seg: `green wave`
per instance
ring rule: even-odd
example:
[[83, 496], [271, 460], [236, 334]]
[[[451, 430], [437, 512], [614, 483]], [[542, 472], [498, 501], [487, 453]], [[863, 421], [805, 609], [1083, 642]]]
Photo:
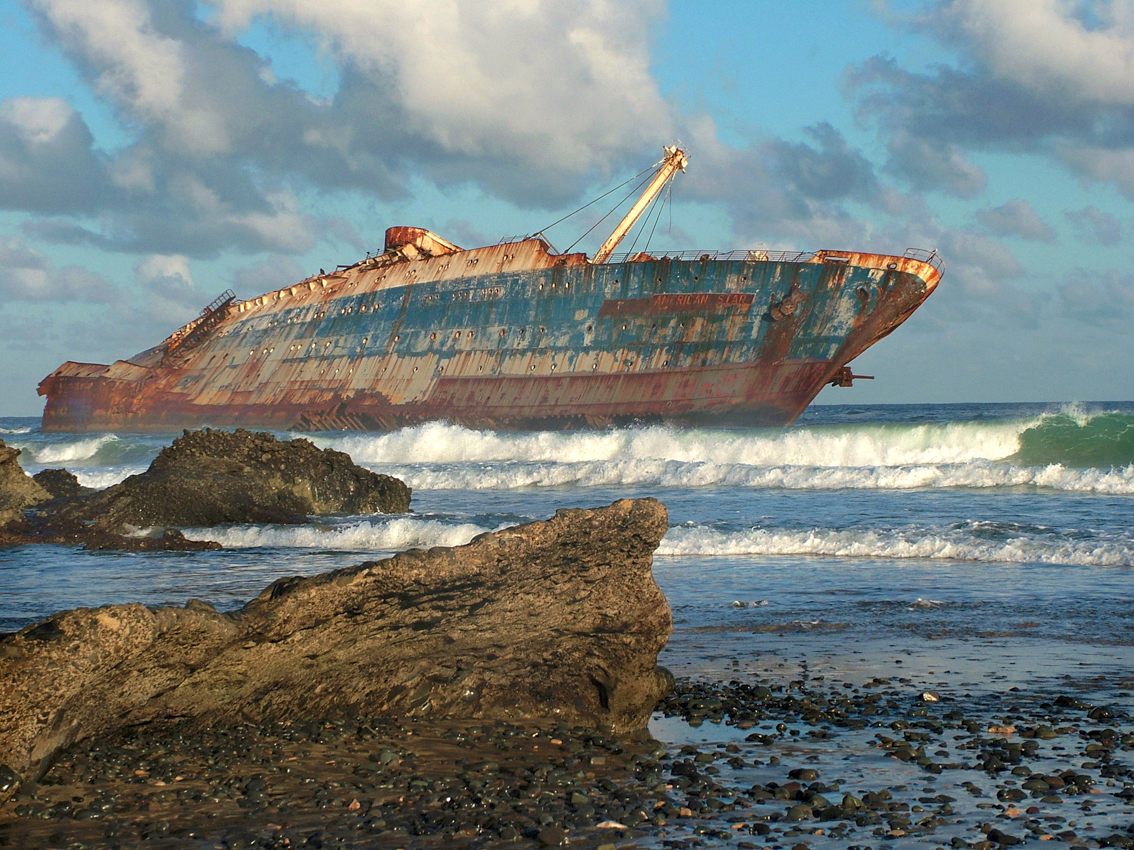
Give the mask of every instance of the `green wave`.
[[1048, 416], [1019, 435], [1020, 450], [1011, 458], [1017, 465], [1038, 466], [1056, 464], [1078, 468], [1103, 468], [1124, 467], [1134, 464], [1134, 416], [1125, 413], [1110, 412], [1096, 414], [1088, 418], [1078, 418], [1064, 414]]

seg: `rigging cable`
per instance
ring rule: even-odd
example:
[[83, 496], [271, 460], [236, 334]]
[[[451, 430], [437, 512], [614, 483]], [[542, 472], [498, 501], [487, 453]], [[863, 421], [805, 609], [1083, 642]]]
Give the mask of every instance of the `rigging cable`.
[[537, 231], [534, 235], [542, 234], [571, 217], [610, 195], [648, 172], [654, 170], [657, 166], [652, 166], [635, 175], [598, 197], [549, 225]]
[[[588, 235], [600, 224], [604, 221], [629, 199], [639, 192], [642, 188], [652, 177], [652, 175], [643, 179], [612, 209], [594, 224], [572, 244], [566, 249], [565, 253], [569, 253], [580, 241]], [[642, 176], [640, 174], [635, 176]]]

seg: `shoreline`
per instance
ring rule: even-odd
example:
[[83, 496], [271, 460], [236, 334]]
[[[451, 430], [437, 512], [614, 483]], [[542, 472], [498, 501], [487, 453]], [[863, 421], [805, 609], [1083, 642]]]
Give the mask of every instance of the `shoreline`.
[[1134, 846], [1134, 726], [1129, 712], [1131, 677], [1102, 676], [1092, 669], [1054, 689], [993, 685], [978, 692], [929, 687], [921, 675], [842, 677], [824, 672], [821, 647], [811, 646], [812, 661], [767, 674], [697, 681], [681, 676], [676, 693], [662, 701], [649, 726], [654, 739], [631, 740], [578, 729], [359, 720], [239, 727], [194, 734], [155, 730], [77, 746], [60, 757], [39, 787], [0, 807], [0, 847], [356, 848], [500, 847], [773, 848], [999, 847], [1041, 840], [1049, 847]]

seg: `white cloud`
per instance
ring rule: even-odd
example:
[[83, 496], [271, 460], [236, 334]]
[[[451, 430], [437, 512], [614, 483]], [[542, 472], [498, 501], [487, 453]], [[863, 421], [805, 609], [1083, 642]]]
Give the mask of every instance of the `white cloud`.
[[0, 103], [0, 119], [11, 126], [22, 140], [31, 145], [44, 145], [56, 140], [73, 119], [75, 112], [67, 102], [57, 97], [40, 98], [26, 97], [18, 97]]
[[30, 5], [49, 20], [69, 46], [87, 58], [96, 69], [94, 83], [97, 91], [143, 120], [161, 125], [167, 130], [166, 138], [186, 152], [197, 155], [223, 152], [229, 148], [228, 134], [222, 116], [197, 99], [190, 66], [192, 58], [182, 41], [157, 32], [149, 6], [142, 0], [31, 0]]
[[[968, 36], [975, 52], [995, 74], [1035, 91], [1054, 96], [1122, 106], [1134, 105], [1134, 6], [1127, 1], [1083, 3], [1060, 0], [956, 0], [946, 5], [942, 14]], [[1096, 25], [1088, 27], [1079, 13], [1087, 5]]]
[[194, 287], [189, 259], [183, 255], [150, 255], [139, 262], [136, 268], [136, 274], [141, 282], [149, 284], [163, 280], [178, 280], [183, 287]]
[[62, 99], [53, 97], [45, 98], [19, 97], [0, 102], [0, 208], [19, 209], [40, 212], [56, 212], [66, 210], [88, 210], [107, 194], [103, 160], [92, 151], [92, 135], [78, 113]]
[[0, 238], [0, 295], [11, 301], [99, 302], [104, 303], [112, 301], [118, 296], [118, 290], [103, 278], [79, 266], [72, 265], [57, 267], [51, 259], [16, 237]]
[[315, 32], [342, 62], [354, 65], [373, 85], [389, 90], [411, 124], [411, 131], [449, 154], [497, 159], [519, 156], [531, 166], [581, 172], [604, 166], [627, 152], [668, 141], [674, 125], [669, 104], [664, 101], [651, 74], [648, 38], [651, 24], [664, 16], [661, 0], [544, 0], [530, 3], [513, 0], [426, 0], [411, 4], [396, 0], [342, 5], [313, 0], [217, 0], [220, 24], [234, 37], [258, 16], [270, 16], [285, 25]]

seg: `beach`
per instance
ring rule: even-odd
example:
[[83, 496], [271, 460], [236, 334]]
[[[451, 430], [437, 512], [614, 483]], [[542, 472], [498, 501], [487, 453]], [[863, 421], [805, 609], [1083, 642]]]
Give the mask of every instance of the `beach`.
[[687, 847], [997, 847], [1042, 840], [1052, 847], [1130, 846], [1134, 787], [1131, 776], [1134, 730], [1129, 713], [1134, 681], [1123, 652], [1045, 667], [1052, 679], [1036, 682], [1000, 638], [900, 646], [849, 645], [836, 633], [799, 632], [765, 633], [741, 654], [724, 653], [699, 670], [700, 637], [677, 635], [663, 658], [679, 672], [678, 691], [659, 705], [646, 739], [629, 740], [582, 729], [433, 724], [357, 718], [229, 729], [187, 735], [134, 733], [80, 745], [60, 758], [35, 791], [4, 807], [0, 841], [11, 847], [395, 847], [478, 846]]
[[[633, 741], [583, 729], [435, 726], [370, 718], [313, 718], [304, 727], [247, 726], [182, 738], [137, 736], [82, 744], [60, 758], [36, 788], [0, 808], [0, 847], [335, 847], [499, 846], [774, 847], [991, 847], [1044, 841], [1046, 846], [1131, 846], [1134, 685], [1134, 456], [1126, 442], [1134, 406], [930, 406], [812, 409], [797, 427], [781, 431], [678, 431], [650, 428], [569, 434], [496, 434], [430, 425], [389, 435], [314, 435], [372, 469], [401, 477], [414, 488], [413, 515], [333, 518], [302, 527], [248, 526], [186, 531], [227, 547], [217, 552], [91, 554], [49, 546], [0, 550], [0, 629], [15, 630], [66, 608], [133, 601], [180, 605], [194, 597], [229, 611], [282, 575], [319, 573], [415, 546], [456, 545], [486, 531], [628, 496], [656, 496], [669, 508], [670, 528], [654, 556], [654, 574], [674, 611], [674, 632], [658, 660], [677, 677], [677, 691], [658, 705], [644, 739]], [[26, 470], [67, 466], [88, 486], [103, 486], [141, 469], [163, 444], [158, 437], [38, 435], [33, 421], [3, 420], [4, 440], [23, 449]]]

